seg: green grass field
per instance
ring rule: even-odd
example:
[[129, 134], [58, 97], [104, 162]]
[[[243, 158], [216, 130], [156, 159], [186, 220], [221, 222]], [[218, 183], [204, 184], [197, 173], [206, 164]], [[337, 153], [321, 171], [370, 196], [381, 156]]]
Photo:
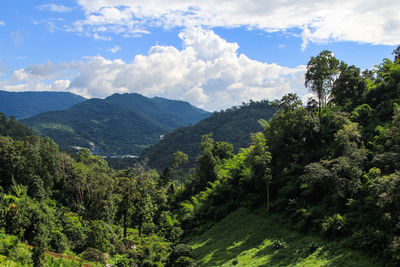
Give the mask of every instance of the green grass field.
[[216, 224], [209, 230], [198, 236], [194, 236], [186, 239], [186, 243], [193, 248], [199, 266], [358, 266], [362, 267], [373, 266], [383, 266], [380, 262], [374, 258], [360, 252], [345, 248], [342, 241], [328, 241], [315, 236], [302, 234], [289, 229], [282, 223], [282, 219], [276, 215], [272, 214], [267, 216], [261, 209], [256, 212], [251, 212], [244, 208], [240, 208]]

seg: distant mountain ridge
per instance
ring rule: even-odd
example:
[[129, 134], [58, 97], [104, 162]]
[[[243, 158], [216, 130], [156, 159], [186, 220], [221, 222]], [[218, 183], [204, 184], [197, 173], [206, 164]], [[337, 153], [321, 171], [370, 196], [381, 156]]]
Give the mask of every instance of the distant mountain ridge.
[[28, 118], [47, 111], [63, 110], [86, 100], [84, 97], [67, 92], [50, 92], [46, 91], [38, 92], [29, 91], [23, 92], [12, 92], [0, 90], [0, 112], [4, 113], [7, 116], [14, 116], [18, 119]]
[[198, 146], [199, 147], [202, 135], [212, 132], [214, 141], [224, 141], [232, 143], [236, 152], [241, 148], [248, 147], [249, 143], [249, 137], [250, 133], [255, 132], [262, 131], [262, 127], [258, 122], [259, 119], [269, 120], [275, 113], [277, 108], [270, 105], [269, 101], [265, 100], [257, 102], [251, 101], [240, 106], [236, 106], [220, 112], [215, 112], [209, 117], [202, 120], [194, 125], [179, 128], [166, 134], [164, 138], [144, 151], [140, 157], [147, 158], [150, 166], [161, 171], [167, 167], [172, 158], [172, 154], [178, 150], [186, 153], [189, 157], [189, 162], [185, 167], [194, 167], [196, 158], [199, 154]]
[[[105, 155], [138, 154], [147, 147], [157, 142], [162, 135], [175, 128], [193, 123], [210, 115], [210, 113], [194, 107], [187, 102], [171, 100], [160, 98], [148, 98], [139, 94], [134, 93], [130, 94], [114, 94], [104, 99], [90, 99], [75, 105], [66, 110], [46, 112], [20, 121], [32, 128], [41, 136], [49, 136], [64, 149], [70, 149], [74, 146], [81, 147], [94, 148], [94, 153]], [[176, 110], [182, 112], [185, 116], [180, 116]]]

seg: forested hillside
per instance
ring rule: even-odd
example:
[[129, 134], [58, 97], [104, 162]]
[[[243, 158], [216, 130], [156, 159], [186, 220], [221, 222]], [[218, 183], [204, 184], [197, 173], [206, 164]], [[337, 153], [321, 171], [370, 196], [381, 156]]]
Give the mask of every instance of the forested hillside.
[[[363, 72], [336, 59], [330, 51], [324, 51], [309, 60], [305, 77], [306, 85], [317, 96], [304, 107], [296, 94], [289, 94], [273, 102], [279, 109], [268, 122], [262, 122], [263, 130], [250, 135], [248, 147], [235, 152], [229, 142], [215, 141], [212, 134], [201, 135], [196, 167], [184, 177], [183, 166], [188, 156], [181, 151], [176, 151], [170, 164], [162, 175], [144, 165], [137, 165], [118, 171], [111, 169], [101, 157], [92, 155], [88, 149], [83, 149], [73, 157], [59, 150], [58, 146], [48, 137], [25, 136], [19, 140], [9, 136], [0, 136], [0, 265], [73, 266], [104, 264], [108, 263], [117, 266], [205, 266], [211, 265], [266, 266], [314, 265], [321, 266], [398, 266], [400, 262], [400, 204], [400, 66], [399, 47], [393, 61], [386, 58], [375, 70]], [[8, 134], [20, 126], [12, 119], [5, 119]], [[245, 109], [262, 103], [245, 104], [241, 109]], [[224, 111], [232, 115], [236, 111]]]
[[0, 136], [6, 136], [11, 137], [17, 140], [19, 140], [23, 139], [23, 137], [34, 134], [34, 132], [30, 129], [24, 125], [18, 122], [15, 117], [12, 116], [9, 118], [2, 113], [0, 113]]
[[4, 113], [7, 116], [13, 116], [20, 119], [31, 117], [43, 112], [50, 111], [64, 110], [78, 103], [82, 102], [86, 100], [85, 98], [68, 92], [16, 92], [0, 91], [0, 112]]
[[[182, 223], [189, 229], [207, 229], [207, 223], [224, 217], [241, 205], [255, 208], [266, 202], [265, 212], [283, 216], [292, 229], [305, 233], [313, 233], [332, 240], [343, 240], [342, 247], [364, 251], [375, 257], [378, 266], [394, 266], [399, 264], [400, 254], [399, 210], [400, 160], [400, 65], [399, 54], [395, 52], [395, 61], [386, 59], [374, 70], [361, 73], [359, 69], [339, 61], [328, 51], [323, 51], [307, 63], [306, 84], [316, 95], [316, 100], [311, 99], [306, 107], [302, 107], [300, 99], [294, 94], [285, 95], [278, 103], [281, 108], [265, 127], [263, 132], [251, 135], [251, 146], [235, 155], [228, 153], [221, 154], [215, 142], [208, 136], [203, 137], [201, 147], [202, 153], [198, 159], [200, 166], [186, 183], [185, 188], [178, 196]], [[191, 244], [195, 249], [198, 244]]]
[[40, 136], [49, 136], [64, 149], [71, 150], [73, 146], [78, 146], [92, 149], [96, 153], [103, 155], [139, 154], [145, 148], [157, 142], [163, 134], [177, 127], [197, 122], [200, 118], [207, 117], [209, 113], [196, 108], [186, 102], [163, 99], [163, 102], [179, 103], [175, 106], [182, 108], [182, 113], [192, 114], [184, 118], [179, 116], [176, 111], [158, 104], [159, 100], [154, 100], [138, 94], [115, 94], [104, 99], [92, 99], [78, 104], [64, 111], [48, 112], [20, 121], [26, 125], [33, 128]]
[[185, 166], [187, 168], [195, 166], [196, 158], [200, 154], [199, 147], [201, 140], [201, 136], [210, 132], [213, 132], [213, 138], [217, 141], [225, 141], [231, 143], [235, 152], [249, 145], [249, 133], [261, 131], [262, 127], [258, 121], [261, 119], [267, 120], [273, 116], [277, 108], [270, 105], [269, 101], [263, 101], [257, 102], [251, 101], [248, 103], [244, 103], [240, 106], [236, 106], [222, 111], [213, 113], [210, 117], [203, 120], [194, 125], [179, 128], [165, 135], [163, 139], [156, 144], [145, 150], [142, 154], [142, 158], [147, 158], [150, 166], [162, 171], [169, 165], [172, 159], [172, 154], [177, 151], [182, 151], [188, 155], [189, 161]]

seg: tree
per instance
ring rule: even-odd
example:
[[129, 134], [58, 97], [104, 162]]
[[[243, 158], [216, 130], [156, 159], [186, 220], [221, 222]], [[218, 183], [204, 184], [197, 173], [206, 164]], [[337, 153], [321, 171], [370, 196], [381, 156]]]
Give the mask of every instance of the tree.
[[188, 160], [188, 155], [181, 151], [178, 151], [173, 154], [173, 158], [171, 164], [172, 169], [177, 171], [180, 177], [180, 180], [181, 190], [182, 192], [183, 180], [183, 171], [182, 167]]
[[[143, 231], [148, 232], [154, 228], [154, 218], [159, 210], [165, 205], [167, 199], [166, 198], [165, 189], [158, 187], [157, 182], [159, 178], [158, 173], [154, 170], [146, 171], [143, 166], [140, 165], [124, 170], [120, 173], [121, 177], [125, 177], [131, 179], [133, 183], [132, 188], [133, 195], [128, 197], [134, 197], [128, 201], [131, 203], [129, 210], [131, 221], [132, 224], [137, 227], [140, 236], [142, 235]], [[127, 182], [126, 179], [123, 183]]]
[[217, 161], [214, 156], [213, 151], [214, 145], [214, 141], [212, 137], [213, 133], [209, 133], [202, 136], [202, 140], [199, 148], [202, 152], [200, 156], [197, 159], [199, 165], [198, 169], [199, 183], [199, 187], [194, 191], [198, 192], [206, 186], [209, 181], [215, 180], [216, 176], [215, 165], [216, 167]]
[[349, 110], [356, 106], [360, 105], [364, 94], [366, 90], [366, 84], [364, 79], [361, 75], [360, 69], [353, 65], [349, 66], [344, 63], [340, 63], [340, 73], [337, 79], [336, 79], [332, 88], [332, 101], [337, 104], [341, 106], [346, 106]]
[[212, 152], [215, 158], [219, 160], [221, 162], [222, 160], [231, 158], [233, 155], [232, 153], [233, 149], [233, 145], [227, 142], [216, 142], [213, 147]]
[[116, 179], [117, 187], [116, 186], [117, 193], [118, 215], [122, 216], [123, 218], [123, 230], [124, 228], [123, 234], [125, 238], [127, 234], [127, 222], [132, 212], [131, 206], [133, 205], [133, 201], [135, 200], [135, 196], [136, 192], [135, 189], [135, 185], [132, 179], [125, 177], [120, 177]]
[[319, 112], [320, 114], [321, 107], [325, 107], [327, 103], [328, 98], [331, 92], [335, 79], [339, 71], [339, 61], [334, 57], [333, 53], [327, 50], [323, 50], [318, 56], [311, 58], [307, 65], [307, 71], [305, 75], [305, 86], [309, 88], [314, 93], [317, 95], [319, 107]]
[[85, 219], [102, 220], [111, 223], [115, 215], [114, 190], [114, 180], [110, 177], [111, 170], [108, 166], [106, 161], [99, 156], [93, 156], [88, 149], [83, 149], [78, 153], [79, 161], [74, 164], [74, 175], [71, 183], [73, 184], [72, 189], [76, 197], [76, 207], [79, 215], [84, 215]]
[[255, 134], [251, 134], [250, 138], [251, 140], [250, 152], [248, 158], [253, 170], [255, 177], [261, 177], [264, 181], [266, 185], [267, 211], [267, 213], [270, 209], [270, 183], [272, 179], [271, 170], [269, 166], [271, 161], [271, 154], [269, 150], [265, 136], [260, 132]]
[[280, 99], [282, 100], [275, 100], [271, 105], [278, 107], [284, 110], [285, 111], [293, 110], [299, 107], [301, 107], [302, 103], [300, 98], [294, 93], [290, 93], [285, 95]]

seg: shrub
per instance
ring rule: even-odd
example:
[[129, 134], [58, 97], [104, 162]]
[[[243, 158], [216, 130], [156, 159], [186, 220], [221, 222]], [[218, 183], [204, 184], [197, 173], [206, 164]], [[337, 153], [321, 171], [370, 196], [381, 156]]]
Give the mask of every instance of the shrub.
[[175, 267], [192, 267], [197, 266], [197, 265], [194, 259], [187, 256], [180, 256], [173, 265]]
[[324, 219], [321, 226], [322, 230], [322, 232], [328, 235], [334, 235], [341, 234], [345, 232], [346, 232], [346, 221], [344, 217], [339, 214], [334, 214], [333, 216], [329, 216]]
[[[170, 255], [168, 260], [169, 264], [169, 266], [187, 266], [185, 265], [175, 265], [178, 264], [182, 264], [183, 262], [187, 262], [187, 258], [193, 259], [194, 258], [193, 249], [190, 247], [186, 245], [182, 244], [178, 244], [174, 249]], [[180, 258], [180, 263], [178, 263], [178, 261]], [[194, 265], [187, 265], [190, 266], [196, 266]]]
[[12, 251], [18, 246], [18, 241], [17, 237], [12, 235], [8, 235], [1, 239], [0, 240], [0, 253], [1, 255], [10, 256], [12, 255]]
[[75, 252], [80, 253], [85, 249], [87, 238], [87, 230], [86, 228], [79, 225], [75, 225], [71, 223], [72, 224], [67, 224], [64, 228], [64, 232], [71, 244], [71, 249]]
[[93, 248], [87, 248], [81, 255], [82, 259], [89, 261], [94, 261], [98, 262], [105, 263], [105, 258], [103, 254], [100, 250]]
[[58, 253], [62, 253], [68, 248], [67, 239], [65, 235], [58, 231], [56, 231], [52, 233], [52, 234], [50, 242], [51, 249]]
[[119, 267], [124, 267], [133, 266], [134, 263], [132, 259], [127, 258], [121, 255], [116, 255], [113, 261], [114, 262], [114, 266]]

